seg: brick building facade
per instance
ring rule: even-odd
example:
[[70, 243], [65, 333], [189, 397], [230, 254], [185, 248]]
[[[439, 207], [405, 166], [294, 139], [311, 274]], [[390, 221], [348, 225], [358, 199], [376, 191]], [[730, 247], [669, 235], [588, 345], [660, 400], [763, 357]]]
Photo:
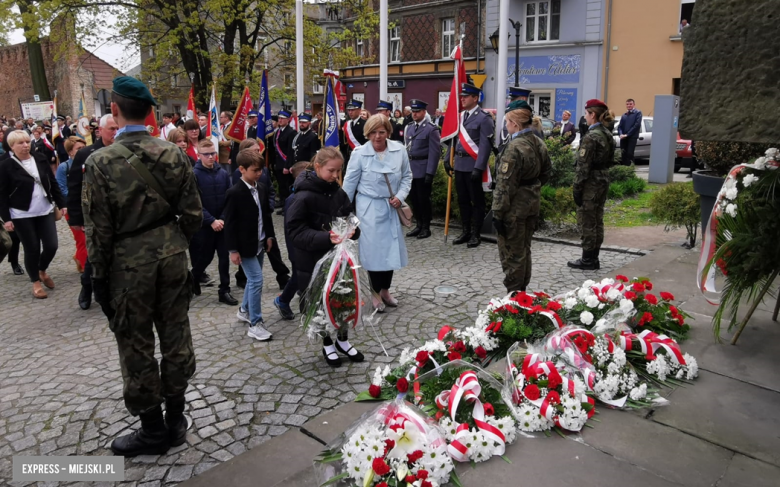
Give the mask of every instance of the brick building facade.
[[[44, 39], [41, 44], [49, 89], [52, 97], [57, 90], [58, 114], [77, 116], [82, 90], [87, 105], [86, 109], [90, 117], [107, 113], [106, 101], [110, 92], [112, 79], [123, 74], [101, 59], [81, 49], [75, 50], [69, 55], [56, 60], [48, 41]], [[21, 116], [20, 103], [33, 102], [35, 94], [32, 85], [28, 51], [26, 42], [0, 48], [0, 65], [4, 66], [0, 72], [0, 114], [5, 114], [8, 118]]]

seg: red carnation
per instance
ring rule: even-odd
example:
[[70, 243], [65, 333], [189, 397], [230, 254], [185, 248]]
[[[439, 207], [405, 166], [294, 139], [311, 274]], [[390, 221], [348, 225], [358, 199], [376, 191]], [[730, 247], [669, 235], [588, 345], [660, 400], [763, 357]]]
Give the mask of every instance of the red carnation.
[[543, 292], [536, 292], [533, 294], [537, 297], [547, 299], [550, 297], [549, 295]]
[[629, 280], [626, 276], [622, 275], [617, 275], [615, 279], [619, 281], [626, 282], [630, 281]]
[[625, 298], [633, 301], [637, 296], [634, 292], [628, 291], [624, 293], [624, 296]]
[[638, 326], [642, 326], [645, 324], [652, 322], [654, 318], [651, 312], [645, 312], [640, 320], [638, 324]]
[[385, 482], [381, 482], [379, 483], [374, 487], [388, 487], [388, 484]]
[[670, 311], [673, 317], [677, 317], [679, 315], [679, 311], [678, 310], [675, 306], [671, 305], [669, 308]]
[[548, 388], [551, 389], [555, 389], [561, 385], [562, 383], [562, 378], [560, 375], [557, 371], [552, 371], [548, 376]]
[[409, 484], [412, 484], [417, 480], [415, 476], [411, 474], [409, 475], [407, 475], [404, 480]]
[[386, 451], [390, 452], [388, 451], [392, 450], [395, 446], [395, 441], [390, 439], [384, 440]]
[[531, 384], [525, 388], [524, 393], [527, 399], [533, 401], [538, 400], [540, 396], [540, 392], [539, 388], [535, 384]]
[[447, 355], [449, 361], [451, 361], [460, 360], [462, 357], [460, 353], [456, 352], [452, 351], [454, 352], [449, 352]]
[[369, 394], [374, 398], [379, 398], [381, 393], [381, 389], [379, 385], [372, 384], [369, 388]]
[[662, 300], [668, 301], [672, 301], [675, 299], [673, 295], [671, 293], [667, 292], [660, 292], [660, 296]]
[[495, 411], [493, 406], [489, 403], [484, 403], [483, 408], [484, 408], [484, 412], [486, 416], [493, 416], [495, 415]]
[[561, 400], [560, 397], [559, 393], [555, 391], [550, 391], [546, 397], [548, 401], [552, 404], [559, 404]]
[[643, 281], [643, 283], [647, 290], [652, 290], [653, 288], [653, 284], [648, 280]]
[[547, 310], [553, 311], [557, 311], [561, 309], [562, 308], [561, 304], [555, 301], [549, 301], [547, 305]]
[[432, 487], [432, 483], [430, 481], [424, 480], [423, 480], [420, 487]]
[[525, 308], [532, 306], [533, 302], [533, 297], [524, 292], [520, 292], [514, 296], [513, 301], [517, 302], [520, 306], [527, 307]]
[[480, 360], [484, 360], [486, 358], [487, 354], [486, 350], [481, 346], [480, 346], [475, 349], [475, 353], [478, 357]]
[[517, 308], [513, 306], [509, 306], [505, 309], [512, 314], [518, 314], [519, 312]]
[[409, 454], [407, 456], [408, 460], [410, 463], [414, 463], [421, 459], [424, 455], [422, 451], [420, 450], [416, 450]]
[[424, 366], [425, 364], [429, 359], [430, 355], [428, 351], [419, 351], [416, 355], [415, 359], [418, 363], [420, 367]]
[[652, 294], [647, 294], [645, 297], [645, 298], [649, 304], [656, 305], [658, 304], [658, 300], [656, 296]]
[[372, 463], [372, 468], [377, 476], [382, 476], [386, 475], [391, 471], [390, 467], [383, 458], [375, 458]]
[[642, 283], [638, 282], [637, 282], [632, 285], [632, 289], [637, 292], [643, 292], [645, 291], [645, 287]]
[[428, 471], [422, 469], [418, 471], [417, 475], [417, 479], [421, 479], [422, 480], [427, 479], [429, 474]]
[[397, 381], [396, 385], [397, 389], [400, 393], [406, 393], [408, 390], [409, 384], [407, 379], [405, 378], [401, 378]]
[[544, 308], [540, 305], [535, 305], [528, 310], [528, 314], [532, 314], [537, 313], [544, 310]]
[[439, 412], [438, 410], [435, 416], [435, 420], [438, 422], [444, 415], [444, 412], [440, 410]]
[[455, 342], [451, 349], [451, 351], [462, 353], [467, 351], [466, 347], [463, 341], [457, 341], [459, 342]]
[[676, 317], [677, 320], [680, 326], [684, 325], [685, 321], [683, 316], [680, 314], [679, 313]]

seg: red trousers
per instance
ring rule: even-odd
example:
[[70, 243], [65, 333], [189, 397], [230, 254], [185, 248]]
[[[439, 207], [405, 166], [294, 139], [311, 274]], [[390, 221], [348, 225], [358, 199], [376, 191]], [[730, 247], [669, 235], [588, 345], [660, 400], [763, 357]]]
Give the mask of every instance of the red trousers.
[[[85, 240], [85, 234], [83, 230], [77, 229], [74, 227], [69, 227], [73, 235], [76, 246], [76, 251], [73, 258], [79, 263], [82, 269], [84, 266], [87, 259], [87, 252]], [[69, 221], [69, 215], [65, 215], [66, 221]]]

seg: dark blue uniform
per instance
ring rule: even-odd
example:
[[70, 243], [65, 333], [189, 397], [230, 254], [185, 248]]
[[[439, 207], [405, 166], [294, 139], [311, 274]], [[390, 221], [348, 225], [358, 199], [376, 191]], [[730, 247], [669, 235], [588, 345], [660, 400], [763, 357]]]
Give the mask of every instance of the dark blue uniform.
[[425, 239], [430, 236], [430, 225], [432, 214], [432, 204], [431, 200], [432, 184], [441, 155], [441, 145], [439, 129], [430, 120], [424, 120], [419, 123], [414, 122], [406, 126], [405, 141], [413, 177], [411, 192], [411, 201], [416, 215], [417, 227], [407, 235]]

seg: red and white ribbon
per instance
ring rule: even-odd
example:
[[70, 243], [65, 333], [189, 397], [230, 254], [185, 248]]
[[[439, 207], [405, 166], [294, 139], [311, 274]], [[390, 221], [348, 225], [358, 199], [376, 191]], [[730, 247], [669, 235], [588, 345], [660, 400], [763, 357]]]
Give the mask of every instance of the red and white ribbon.
[[353, 150], [361, 146], [360, 142], [356, 138], [352, 130], [351, 119], [345, 122], [343, 129], [348, 145]]
[[458, 136], [462, 146], [469, 155], [475, 160], [478, 158], [479, 149], [478, 145], [472, 140], [465, 128], [463, 124], [464, 120], [464, 116], [466, 112], [465, 111], [460, 113], [460, 128]]
[[634, 334], [626, 332], [622, 332], [619, 339], [619, 345], [623, 350], [628, 351], [632, 350], [633, 346], [633, 340], [637, 340], [641, 350], [648, 360], [654, 360], [656, 351], [660, 348], [665, 349], [673, 360], [680, 365], [687, 365], [678, 343], [673, 339], [665, 335], [660, 335], [655, 333], [650, 330], [645, 330], [638, 334]]
[[339, 271], [342, 264], [347, 266], [346, 272], [351, 272], [355, 291], [355, 312], [347, 317], [345, 321], [353, 321], [353, 328], [355, 328], [361, 319], [362, 311], [361, 298], [358, 291], [359, 280], [356, 266], [351, 257], [350, 253], [342, 245], [339, 252], [333, 260], [327, 275], [327, 284], [323, 289], [322, 302], [326, 311], [328, 319], [335, 328], [339, 329], [340, 327], [337, 321], [329, 299], [332, 289], [340, 275]]

